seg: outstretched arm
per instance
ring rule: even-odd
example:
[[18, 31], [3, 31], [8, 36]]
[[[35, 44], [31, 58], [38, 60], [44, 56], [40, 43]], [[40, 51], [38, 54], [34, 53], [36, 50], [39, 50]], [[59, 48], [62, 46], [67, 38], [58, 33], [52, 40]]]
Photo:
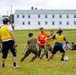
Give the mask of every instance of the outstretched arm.
[[28, 45], [27, 42], [24, 46], [24, 48], [22, 52], [22, 56], [24, 54]]

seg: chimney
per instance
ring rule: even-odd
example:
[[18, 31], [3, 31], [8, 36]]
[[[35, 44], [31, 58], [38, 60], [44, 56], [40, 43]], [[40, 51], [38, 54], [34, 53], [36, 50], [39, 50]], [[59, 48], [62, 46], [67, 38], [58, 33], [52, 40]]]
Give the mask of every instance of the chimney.
[[37, 10], [37, 8], [34, 9]]
[[34, 7], [32, 5], [31, 10], [34, 10]]

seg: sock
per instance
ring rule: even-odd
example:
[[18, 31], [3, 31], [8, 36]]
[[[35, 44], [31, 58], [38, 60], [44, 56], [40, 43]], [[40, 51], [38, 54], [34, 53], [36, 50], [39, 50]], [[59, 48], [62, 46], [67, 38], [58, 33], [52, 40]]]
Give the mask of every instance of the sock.
[[4, 63], [3, 62], [2, 67], [5, 67]]
[[13, 65], [14, 66], [16, 67], [16, 62], [14, 62]]

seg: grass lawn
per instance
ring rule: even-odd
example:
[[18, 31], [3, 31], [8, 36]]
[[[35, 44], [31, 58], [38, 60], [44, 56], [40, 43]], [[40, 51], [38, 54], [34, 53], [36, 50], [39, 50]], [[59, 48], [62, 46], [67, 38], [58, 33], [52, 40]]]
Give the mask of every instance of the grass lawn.
[[[31, 32], [34, 34], [34, 37], [37, 37], [37, 35], [39, 32], [39, 30], [22, 30], [20, 31], [14, 31], [15, 37], [17, 41], [18, 45], [17, 50], [17, 64], [21, 66], [21, 68], [17, 69], [13, 69], [12, 55], [10, 52], [7, 58], [5, 68], [2, 68], [1, 65], [1, 58], [0, 59], [0, 75], [76, 75], [76, 50], [74, 51], [70, 50], [66, 51], [66, 56], [68, 56], [69, 60], [67, 61], [60, 61], [61, 57], [61, 53], [59, 52], [57, 52], [57, 53], [52, 60], [48, 61], [47, 60], [45, 56], [41, 59], [43, 60], [38, 60], [37, 58], [34, 62], [30, 62], [30, 61], [33, 56], [32, 52], [23, 62], [20, 62], [20, 58], [22, 57], [21, 53], [23, 49], [24, 45], [26, 42], [28, 38], [28, 33]], [[71, 42], [75, 42], [76, 44], [76, 30], [65, 30], [63, 31], [64, 37], [65, 35], [68, 40], [69, 40], [71, 46]], [[48, 30], [45, 31], [49, 34], [51, 32]], [[2, 55], [0, 52], [0, 57], [3, 57], [2, 56]], [[56, 29], [55, 32], [56, 34]]]

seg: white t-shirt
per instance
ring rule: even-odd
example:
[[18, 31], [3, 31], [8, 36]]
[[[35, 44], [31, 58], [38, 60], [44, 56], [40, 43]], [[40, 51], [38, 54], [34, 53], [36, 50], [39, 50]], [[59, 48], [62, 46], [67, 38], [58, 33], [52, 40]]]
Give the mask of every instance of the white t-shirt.
[[68, 43], [67, 45], [65, 44], [64, 43], [63, 48], [64, 50], [69, 49], [71, 49], [70, 45]]
[[9, 25], [8, 29], [9, 31], [13, 31], [12, 27]]

